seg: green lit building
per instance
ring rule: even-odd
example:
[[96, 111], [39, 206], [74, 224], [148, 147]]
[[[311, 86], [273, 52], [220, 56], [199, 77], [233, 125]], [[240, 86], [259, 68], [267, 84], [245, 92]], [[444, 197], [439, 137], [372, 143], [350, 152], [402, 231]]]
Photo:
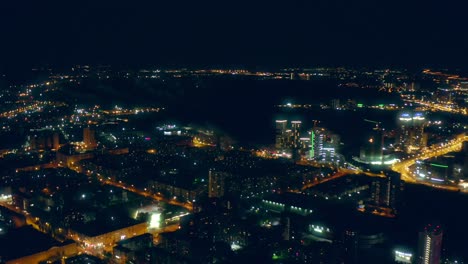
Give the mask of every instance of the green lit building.
[[453, 183], [457, 183], [461, 180], [466, 180], [466, 171], [464, 167], [465, 159], [458, 153], [453, 154], [448, 154], [441, 157], [436, 158], [427, 160], [417, 160], [413, 170], [414, 173], [419, 179], [431, 182], [445, 184]]

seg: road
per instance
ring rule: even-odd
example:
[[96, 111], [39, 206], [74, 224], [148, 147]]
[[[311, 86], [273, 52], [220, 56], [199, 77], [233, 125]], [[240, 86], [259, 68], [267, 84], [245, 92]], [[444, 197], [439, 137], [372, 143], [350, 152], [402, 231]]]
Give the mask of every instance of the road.
[[[19, 208], [5, 202], [0, 202], [0, 206], [22, 215], [25, 217], [27, 225], [31, 225], [35, 229], [43, 233], [50, 234], [40, 226], [46, 226], [46, 230], [52, 228], [47, 222], [43, 223], [38, 217], [35, 217]], [[115, 245], [113, 242], [112, 244], [102, 243], [106, 246], [102, 247], [104, 248], [92, 249], [88, 247], [78, 239], [74, 237], [67, 232], [67, 238], [73, 240], [78, 243], [78, 254], [85, 253], [90, 254], [102, 258], [104, 257], [104, 251], [112, 252], [113, 248]], [[158, 229], [148, 229], [147, 232], [152, 234], [157, 241], [160, 233], [172, 232], [177, 231], [180, 227], [178, 223], [174, 224], [168, 225]], [[132, 238], [135, 234], [128, 233], [126, 234], [127, 238]], [[71, 257], [74, 253], [71, 255], [64, 255], [67, 257]], [[59, 229], [59, 231], [63, 229]]]
[[439, 104], [437, 103], [424, 101], [418, 100], [411, 100], [405, 99], [405, 101], [418, 104], [426, 107], [433, 111], [439, 111], [452, 113], [464, 115], [468, 115], [468, 109], [466, 108], [455, 109], [447, 106], [448, 105], [443, 104]]
[[114, 186], [137, 194], [146, 197], [153, 199], [153, 200], [165, 202], [169, 204], [183, 207], [190, 211], [194, 210], [193, 209], [193, 204], [189, 202], [182, 202], [178, 201], [175, 199], [169, 199], [161, 195], [151, 193], [151, 192], [140, 190], [132, 186], [124, 184], [124, 183], [113, 181], [106, 179], [107, 180], [100, 179], [101, 182], [105, 184]]
[[[183, 207], [190, 211], [193, 211], [193, 204], [190, 202], [184, 202], [178, 201], [174, 199], [167, 198], [159, 194], [155, 194], [148, 191], [138, 189], [131, 185], [125, 184], [124, 182], [111, 180], [111, 179], [103, 177], [102, 175], [96, 175], [96, 177], [101, 183], [113, 186], [119, 188], [135, 193], [139, 195], [153, 199], [153, 200], [165, 202], [169, 204]], [[69, 168], [83, 174], [83, 169], [77, 166], [73, 167]], [[89, 176], [93, 175], [89, 173], [84, 173]]]
[[333, 174], [333, 175], [311, 183], [307, 183], [302, 186], [301, 191], [303, 191], [307, 189], [329, 181], [332, 180], [340, 178], [348, 174], [348, 173], [340, 171], [336, 172], [338, 173]]
[[[363, 174], [370, 177], [385, 177], [384, 175], [368, 172], [367, 172], [360, 170], [353, 170], [345, 168], [337, 168], [337, 172], [334, 174], [328, 177], [318, 180], [314, 182], [304, 184], [300, 191], [302, 191], [307, 190], [305, 189], [311, 188], [320, 184], [327, 182], [331, 180], [337, 179], [347, 175], [356, 174]], [[322, 167], [323, 165], [313, 161], [301, 160], [296, 163], [298, 164], [307, 166]], [[331, 168], [332, 169], [336, 169], [331, 166], [327, 165], [324, 166], [326, 166]]]
[[457, 138], [443, 145], [440, 144], [434, 145], [429, 148], [421, 153], [422, 154], [413, 155], [409, 158], [396, 163], [392, 165], [391, 169], [396, 172], [400, 173], [403, 180], [410, 183], [414, 183], [426, 185], [431, 187], [453, 191], [458, 191], [460, 188], [453, 186], [438, 185], [416, 179], [416, 177], [411, 173], [410, 168], [418, 160], [423, 160], [428, 159], [446, 154], [450, 152], [460, 151], [462, 147], [462, 143], [465, 141], [468, 141], [468, 136], [463, 135], [459, 135]]
[[[454, 139], [446, 143], [433, 145], [422, 152], [422, 153], [413, 155], [410, 157], [394, 164], [391, 167], [392, 170], [401, 174], [402, 181], [403, 180], [410, 183], [420, 184], [440, 189], [452, 191], [459, 191], [460, 187], [454, 186], [440, 185], [418, 180], [415, 176], [411, 174], [410, 167], [415, 164], [416, 160], [423, 160], [446, 154], [452, 152], [460, 151], [462, 147], [462, 143], [468, 140], [468, 136], [464, 134], [460, 134]], [[352, 170], [341, 168], [339, 168], [337, 173], [329, 177], [310, 183], [306, 183], [301, 189], [302, 191], [328, 181], [332, 180], [351, 174], [364, 174], [373, 177], [384, 177], [383, 175], [367, 172], [360, 170]], [[317, 164], [304, 160], [300, 160], [297, 164], [312, 166], [317, 166]], [[467, 193], [468, 189], [466, 189]]]

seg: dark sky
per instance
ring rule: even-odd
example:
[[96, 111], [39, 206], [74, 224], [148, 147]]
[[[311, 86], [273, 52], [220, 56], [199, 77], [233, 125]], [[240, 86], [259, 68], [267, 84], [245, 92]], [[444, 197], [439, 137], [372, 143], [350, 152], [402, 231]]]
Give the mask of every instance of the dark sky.
[[190, 65], [197, 66], [220, 65], [259, 66], [265, 67], [280, 66], [350, 65], [363, 66], [427, 66], [468, 67], [468, 22], [463, 1], [375, 0], [269, 0], [239, 0], [235, 1], [187, 0], [144, 1], [134, 0], [55, 1], [39, 0], [27, 1], [0, 1], [0, 67], [11, 69], [43, 64], [70, 65], [77, 63], [135, 65], [145, 64], [160, 65]]

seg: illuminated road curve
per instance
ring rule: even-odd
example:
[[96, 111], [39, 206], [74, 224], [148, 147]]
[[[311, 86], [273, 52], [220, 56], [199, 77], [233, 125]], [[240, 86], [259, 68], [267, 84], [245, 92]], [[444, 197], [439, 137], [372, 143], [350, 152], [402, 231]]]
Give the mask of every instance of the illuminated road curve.
[[[96, 250], [91, 250], [86, 247], [84, 243], [72, 235], [68, 233], [67, 238], [72, 240], [76, 242], [78, 246], [78, 254], [85, 253], [101, 258], [105, 257], [104, 256], [103, 252], [112, 252], [113, 248], [116, 244], [114, 243], [105, 243], [104, 242], [105, 246]], [[40, 227], [41, 220], [37, 217], [35, 217], [19, 208], [5, 202], [0, 202], [0, 206], [10, 210], [24, 216], [26, 220], [26, 224], [31, 226], [35, 229], [41, 232], [49, 235], [49, 233]], [[158, 229], [148, 229], [147, 232], [152, 234], [157, 240], [160, 233], [172, 232], [176, 231], [180, 228], [179, 224], [171, 224]], [[133, 237], [136, 234], [128, 233], [127, 232], [126, 237], [129, 238]], [[64, 257], [70, 257], [75, 254], [74, 252], [72, 255], [64, 255]], [[49, 226], [49, 223], [45, 222], [45, 226]]]
[[405, 101], [419, 104], [424, 106], [432, 110], [433, 111], [440, 111], [444, 112], [455, 113], [463, 115], [468, 115], [468, 112], [466, 108], [459, 109], [455, 109], [448, 107], [445, 105], [432, 102], [427, 102], [419, 100], [405, 100]]
[[[118, 188], [124, 189], [131, 192], [135, 193], [139, 195], [153, 199], [153, 200], [165, 202], [169, 204], [183, 207], [190, 211], [193, 211], [193, 204], [189, 202], [181, 202], [174, 199], [170, 199], [165, 197], [161, 195], [151, 193], [151, 192], [140, 190], [130, 185], [124, 184], [126, 183], [114, 181], [107, 178], [107, 179], [101, 176], [96, 176], [99, 181], [103, 184], [111, 185]], [[71, 166], [70, 169], [74, 170], [79, 173], [82, 173], [83, 170], [80, 167], [76, 166]], [[87, 172], [86, 175], [91, 176], [91, 173]]]
[[163, 197], [163, 196], [140, 190], [122, 183], [117, 182], [108, 180], [102, 180], [103, 183], [110, 185], [127, 190], [142, 196], [154, 199], [155, 200], [165, 202], [169, 204], [183, 207], [190, 211], [194, 210], [193, 209], [193, 204], [188, 202], [185, 203], [183, 202], [178, 201], [174, 199], [170, 199]]
[[391, 169], [396, 172], [400, 173], [403, 180], [407, 182], [421, 184], [436, 188], [438, 188], [453, 191], [458, 191], [460, 188], [453, 186], [448, 186], [438, 185], [427, 182], [417, 180], [410, 172], [410, 167], [415, 164], [416, 160], [423, 160], [447, 154], [447, 153], [452, 152], [460, 151], [462, 147], [462, 143], [465, 141], [468, 141], [468, 136], [460, 135], [456, 139], [451, 141], [443, 146], [439, 144], [431, 146], [430, 148], [426, 150], [422, 153], [408, 159], [396, 163], [392, 165]]
[[348, 173], [340, 171], [338, 171], [338, 172], [331, 176], [314, 182], [305, 184], [303, 186], [301, 189], [303, 191], [309, 188], [311, 188], [318, 185], [329, 181], [332, 180], [340, 178], [348, 174]]
[[[360, 170], [354, 170], [343, 168], [338, 168], [338, 171], [334, 174], [330, 176], [313, 182], [307, 183], [306, 183], [302, 186], [301, 191], [305, 190], [326, 182], [343, 177], [347, 175], [354, 174], [363, 174], [370, 177], [384, 177], [384, 175], [367, 172]], [[320, 167], [320, 164], [312, 161], [302, 160], [297, 162], [297, 164], [308, 166]], [[329, 167], [332, 168], [334, 167]]]

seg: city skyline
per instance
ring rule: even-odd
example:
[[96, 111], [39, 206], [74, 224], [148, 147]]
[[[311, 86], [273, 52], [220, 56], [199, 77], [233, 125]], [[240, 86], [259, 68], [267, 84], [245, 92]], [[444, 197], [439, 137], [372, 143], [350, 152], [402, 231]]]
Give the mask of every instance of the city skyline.
[[244, 1], [229, 2], [203, 1], [120, 1], [40, 2], [27, 0], [5, 2], [0, 9], [1, 40], [0, 45], [0, 264], [72, 264], [235, 263], [406, 264], [468, 264], [466, 216], [464, 209], [468, 203], [468, 102], [468, 37], [462, 4], [426, 1], [380, 2], [365, 0], [354, 3], [342, 0]]

